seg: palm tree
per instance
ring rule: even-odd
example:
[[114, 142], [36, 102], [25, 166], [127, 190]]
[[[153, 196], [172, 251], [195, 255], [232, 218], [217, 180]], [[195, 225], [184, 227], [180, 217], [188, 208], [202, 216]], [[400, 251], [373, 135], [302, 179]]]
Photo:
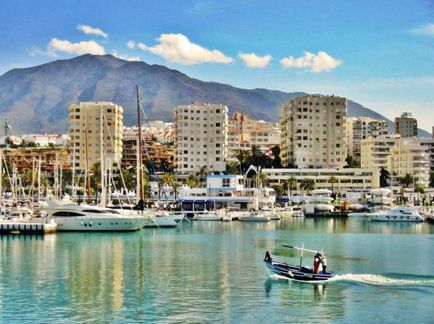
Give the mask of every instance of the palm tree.
[[414, 181], [414, 177], [410, 174], [408, 172], [405, 176], [398, 178], [399, 183], [405, 188], [406, 188], [410, 187], [411, 183], [412, 185]]
[[202, 166], [198, 172], [197, 175], [199, 178], [200, 184], [202, 187], [204, 180], [203, 182], [204, 177], [208, 174], [207, 172], [207, 168], [206, 166]]
[[179, 187], [180, 186], [176, 179], [175, 175], [172, 173], [165, 173], [163, 177], [163, 183], [164, 183], [170, 186], [174, 189], [175, 201], [177, 197], [177, 190]]
[[259, 181], [262, 186], [267, 186], [269, 181], [268, 180], [267, 176], [262, 172], [260, 172], [259, 175]]
[[314, 190], [315, 188], [315, 181], [312, 179], [302, 179], [300, 182], [300, 187], [302, 190], [306, 190], [309, 195], [310, 190]]
[[193, 175], [189, 175], [189, 176], [186, 183], [187, 183], [187, 184], [190, 188], [194, 188], [198, 186], [199, 183], [198, 182], [197, 177]]
[[292, 190], [298, 189], [297, 188], [297, 179], [294, 177], [290, 177], [285, 181], [285, 185], [287, 186], [289, 193], [290, 196], [292, 196]]
[[331, 190], [333, 194], [334, 191], [334, 183], [338, 182], [337, 181], [337, 178], [333, 175], [328, 179], [330, 180], [328, 180], [331, 185]]
[[262, 152], [259, 147], [258, 145], [251, 145], [251, 156], [256, 157], [261, 155], [262, 153]]

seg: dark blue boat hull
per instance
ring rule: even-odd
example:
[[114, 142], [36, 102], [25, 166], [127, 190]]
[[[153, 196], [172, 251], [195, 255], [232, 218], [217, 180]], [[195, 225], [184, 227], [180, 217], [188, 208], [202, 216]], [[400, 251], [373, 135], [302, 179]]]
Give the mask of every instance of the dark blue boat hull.
[[287, 278], [290, 279], [299, 281], [310, 282], [326, 281], [335, 276], [335, 273], [331, 272], [319, 273], [314, 273], [312, 269], [306, 267], [302, 267], [274, 261], [270, 260], [264, 260], [267, 267], [274, 273]]

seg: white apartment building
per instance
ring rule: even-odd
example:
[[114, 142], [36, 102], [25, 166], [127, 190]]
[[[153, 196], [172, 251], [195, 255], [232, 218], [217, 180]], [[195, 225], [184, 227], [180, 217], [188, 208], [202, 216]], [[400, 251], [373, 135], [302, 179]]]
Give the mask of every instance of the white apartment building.
[[70, 140], [69, 135], [65, 134], [25, 134], [21, 136], [22, 141], [26, 143], [34, 143], [39, 147], [46, 147], [50, 145], [50, 144], [58, 146], [67, 146]]
[[347, 119], [347, 132], [348, 154], [353, 156], [354, 160], [360, 161], [361, 153], [361, 141], [370, 137], [376, 138], [377, 137], [388, 133], [388, 129], [387, 124], [385, 120], [375, 119], [368, 117], [352, 117]]
[[[335, 169], [330, 168], [326, 169], [262, 169], [262, 171], [268, 179], [270, 186], [277, 184], [284, 184], [287, 179], [294, 177], [299, 184], [301, 180], [310, 179], [314, 180], [315, 185], [315, 189], [333, 189], [335, 193], [345, 194], [348, 189], [364, 189], [379, 188], [379, 169], [344, 168]], [[297, 190], [293, 190], [293, 194], [302, 194], [298, 184]], [[329, 180], [335, 179], [333, 183]], [[284, 191], [288, 191], [286, 187]]]
[[70, 155], [71, 163], [74, 163], [75, 169], [79, 171], [84, 171], [91, 168], [97, 163], [101, 161], [101, 148], [105, 160], [105, 164], [110, 163], [114, 168], [118, 167], [116, 161], [121, 161], [122, 153], [123, 108], [111, 102], [82, 102], [78, 104], [71, 104], [69, 108], [69, 130], [71, 151]]
[[182, 174], [196, 174], [202, 167], [206, 167], [208, 173], [225, 171], [228, 152], [228, 107], [220, 104], [200, 103], [194, 103], [190, 105], [178, 105], [174, 109], [175, 166], [177, 173]]
[[228, 131], [229, 135], [228, 138], [229, 156], [239, 150], [250, 150], [252, 145], [256, 145], [264, 154], [268, 154], [270, 149], [274, 146], [280, 145], [280, 130], [277, 124], [261, 120], [255, 120], [246, 115], [236, 111], [229, 120]]
[[410, 112], [404, 112], [400, 117], [396, 117], [395, 120], [395, 130], [396, 134], [400, 134], [402, 138], [417, 136], [417, 121], [412, 115]]
[[414, 181], [414, 185], [419, 185], [425, 187], [429, 187], [430, 173], [430, 162], [427, 147], [421, 145], [419, 140], [416, 137], [411, 139], [402, 139], [398, 141], [394, 147], [390, 149], [390, 154], [387, 158], [387, 168], [391, 175], [391, 185], [400, 185], [399, 178], [403, 177], [407, 174], [413, 175]]
[[401, 138], [399, 134], [390, 134], [386, 135], [382, 135], [375, 138], [368, 138], [361, 141], [361, 167], [370, 169], [379, 168], [377, 169], [383, 168], [387, 169], [387, 158], [389, 155], [391, 150]]
[[294, 164], [300, 168], [337, 168], [342, 167], [346, 164], [347, 148], [346, 118], [347, 114], [347, 99], [341, 97], [313, 95], [305, 95], [290, 100], [282, 106], [280, 114], [281, 144], [281, 156], [283, 165]]

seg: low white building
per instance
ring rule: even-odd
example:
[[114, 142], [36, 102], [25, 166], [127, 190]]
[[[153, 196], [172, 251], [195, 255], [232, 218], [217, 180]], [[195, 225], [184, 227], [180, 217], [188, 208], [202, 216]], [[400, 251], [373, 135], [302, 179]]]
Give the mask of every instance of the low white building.
[[240, 175], [209, 175], [207, 178], [207, 188], [194, 188], [182, 187], [178, 194], [179, 201], [181, 201], [184, 209], [188, 211], [195, 210], [199, 210], [225, 208], [229, 208], [239, 210], [248, 210], [262, 208], [273, 208], [276, 198], [273, 188], [255, 188], [246, 187], [244, 177]]
[[24, 143], [35, 143], [37, 146], [42, 147], [46, 147], [50, 145], [63, 146], [63, 147], [67, 146], [70, 139], [70, 136], [66, 134], [25, 134], [21, 136], [21, 138]]
[[379, 188], [379, 169], [342, 168], [337, 169], [329, 168], [327, 169], [263, 169], [262, 171], [268, 179], [270, 186], [277, 184], [283, 185], [289, 178], [293, 177], [298, 181], [297, 189], [293, 190], [293, 194], [302, 194], [299, 184], [303, 179], [312, 179], [315, 185], [315, 189], [333, 189], [335, 193], [345, 194], [348, 189], [364, 189]]

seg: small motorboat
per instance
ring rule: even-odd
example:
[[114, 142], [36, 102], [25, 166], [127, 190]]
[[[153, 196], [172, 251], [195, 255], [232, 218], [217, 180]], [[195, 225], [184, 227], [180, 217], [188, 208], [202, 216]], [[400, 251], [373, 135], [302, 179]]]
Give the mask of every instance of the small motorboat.
[[265, 255], [264, 261], [268, 269], [273, 273], [284, 277], [293, 280], [307, 282], [323, 282], [328, 280], [332, 278], [336, 275], [334, 272], [320, 271], [314, 271], [314, 269], [307, 267], [302, 266], [303, 252], [311, 252], [319, 254], [319, 252], [312, 250], [304, 249], [304, 247], [300, 248], [286, 245], [282, 245], [285, 247], [301, 250], [301, 256], [299, 265], [293, 265], [285, 263], [274, 261], [271, 256], [268, 250]]
[[296, 212], [291, 216], [294, 217], [305, 217], [305, 216], [302, 210], [300, 210]]

